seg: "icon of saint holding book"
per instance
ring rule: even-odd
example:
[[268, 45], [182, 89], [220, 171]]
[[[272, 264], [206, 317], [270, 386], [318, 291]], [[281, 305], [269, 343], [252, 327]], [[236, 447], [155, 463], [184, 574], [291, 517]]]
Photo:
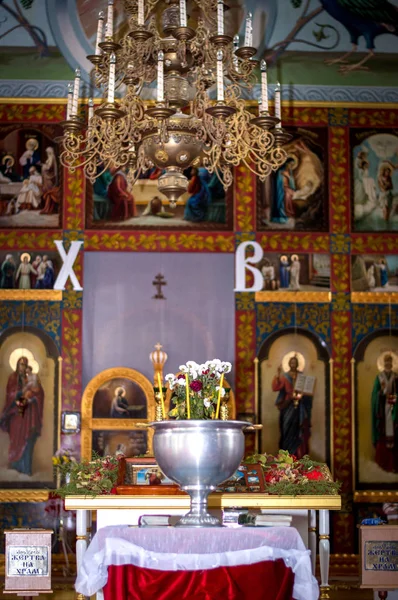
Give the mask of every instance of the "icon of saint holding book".
[[282, 365], [278, 367], [277, 373], [272, 382], [272, 390], [278, 393], [275, 404], [280, 412], [279, 420], [280, 432], [280, 440], [279, 447], [300, 458], [309, 453], [309, 442], [311, 431], [311, 422], [312, 400], [315, 384], [315, 377], [305, 376], [302, 372], [305, 366], [305, 359], [300, 353], [290, 352], [282, 359]]

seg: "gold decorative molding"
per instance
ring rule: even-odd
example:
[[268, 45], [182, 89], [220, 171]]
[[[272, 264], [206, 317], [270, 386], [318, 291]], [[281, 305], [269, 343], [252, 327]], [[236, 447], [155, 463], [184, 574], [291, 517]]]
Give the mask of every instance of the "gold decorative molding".
[[[313, 495], [299, 496], [283, 496], [269, 495], [262, 493], [214, 493], [209, 495], [209, 508], [231, 508], [237, 506], [251, 508], [278, 509], [335, 510], [341, 510], [341, 497], [337, 495], [329, 495], [317, 496]], [[75, 495], [65, 497], [65, 510], [77, 510], [126, 509], [130, 508], [147, 510], [154, 509], [189, 509], [190, 499], [188, 495], [162, 496], [151, 496], [139, 495], [129, 496], [107, 495], [92, 497]]]
[[398, 304], [398, 292], [384, 292], [351, 292], [351, 303], [361, 303], [384, 304]]
[[2, 489], [0, 492], [0, 503], [25, 502], [46, 502], [49, 497], [50, 490], [46, 489], [10, 489], [6, 490]]
[[18, 289], [4, 289], [0, 291], [0, 300], [7, 301], [62, 301], [62, 290], [42, 290], [30, 289], [26, 290]]
[[377, 491], [369, 490], [365, 490], [363, 491], [354, 491], [354, 503], [386, 503], [384, 502], [393, 503], [398, 502], [398, 490], [381, 490]]
[[331, 291], [262, 291], [258, 292], [255, 292], [255, 302], [273, 302], [296, 303], [327, 303], [332, 301], [332, 295]]

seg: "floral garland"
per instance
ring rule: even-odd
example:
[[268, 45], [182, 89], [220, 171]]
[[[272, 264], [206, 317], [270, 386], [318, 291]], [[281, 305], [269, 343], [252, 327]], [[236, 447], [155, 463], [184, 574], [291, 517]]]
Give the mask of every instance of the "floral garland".
[[119, 461], [124, 455], [120, 454], [116, 456], [109, 456], [101, 457], [95, 454], [91, 461], [86, 461], [78, 462], [74, 459], [66, 460], [60, 460], [58, 456], [53, 457], [53, 463], [60, 473], [62, 479], [65, 483], [57, 489], [57, 495], [63, 498], [68, 495], [76, 495], [95, 496], [103, 494], [110, 494], [115, 493], [114, 487], [117, 485]]
[[269, 494], [280, 495], [334, 495], [338, 493], [341, 486], [340, 482], [334, 482], [331, 478], [330, 473], [325, 464], [311, 460], [309, 456], [305, 456], [301, 459], [298, 459], [287, 451], [280, 449], [277, 455], [265, 454], [259, 454], [253, 455], [245, 459], [244, 464], [261, 464], [264, 473], [265, 485], [265, 492]]

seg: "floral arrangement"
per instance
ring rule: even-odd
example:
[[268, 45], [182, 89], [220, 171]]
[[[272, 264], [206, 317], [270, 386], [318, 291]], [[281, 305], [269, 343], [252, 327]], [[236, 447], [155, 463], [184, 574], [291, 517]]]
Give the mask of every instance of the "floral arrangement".
[[265, 485], [265, 492], [270, 494], [285, 495], [324, 495], [337, 494], [340, 488], [341, 484], [332, 480], [330, 473], [325, 464], [313, 461], [309, 456], [305, 456], [301, 459], [298, 459], [285, 450], [279, 450], [278, 455], [262, 454], [256, 454], [245, 459], [245, 464], [249, 464], [260, 463], [264, 471]]
[[54, 467], [58, 468], [61, 470], [65, 465], [69, 465], [72, 462], [76, 462], [76, 460], [72, 455], [71, 451], [68, 449], [64, 450], [60, 449], [62, 450], [57, 451], [55, 455], [52, 458], [52, 462]]
[[108, 456], [102, 457], [94, 455], [92, 461], [86, 461], [78, 462], [65, 451], [62, 456], [57, 456], [53, 457], [53, 464], [59, 471], [65, 483], [57, 489], [57, 494], [62, 497], [69, 495], [80, 495], [93, 496], [114, 493], [114, 489], [117, 483], [119, 460], [125, 456], [121, 453], [116, 456]]
[[224, 375], [231, 371], [231, 363], [227, 362], [223, 362], [218, 359], [214, 359], [203, 364], [198, 364], [193, 361], [189, 361], [184, 365], [179, 366], [179, 375], [170, 374], [166, 375], [166, 380], [172, 393], [171, 402], [173, 406], [169, 413], [170, 417], [178, 419], [208, 419], [219, 418], [219, 414], [221, 399], [227, 397], [229, 390], [223, 387]]

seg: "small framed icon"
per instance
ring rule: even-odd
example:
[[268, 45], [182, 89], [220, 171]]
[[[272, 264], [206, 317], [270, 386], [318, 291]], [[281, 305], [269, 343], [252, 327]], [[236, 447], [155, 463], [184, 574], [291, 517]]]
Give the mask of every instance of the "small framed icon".
[[62, 433], [67, 434], [75, 434], [80, 432], [81, 426], [81, 413], [72, 411], [63, 411], [61, 417], [61, 429]]

